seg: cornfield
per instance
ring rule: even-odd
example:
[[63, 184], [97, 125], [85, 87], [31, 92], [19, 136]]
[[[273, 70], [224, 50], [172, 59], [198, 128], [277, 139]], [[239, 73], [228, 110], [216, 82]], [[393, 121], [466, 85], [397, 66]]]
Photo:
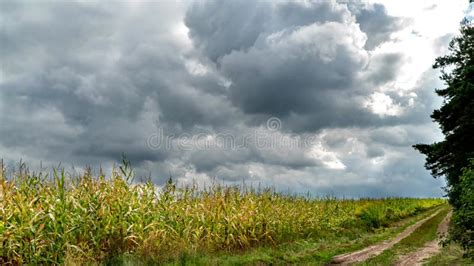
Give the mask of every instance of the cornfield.
[[213, 185], [204, 190], [196, 187], [178, 187], [170, 181], [158, 190], [152, 182], [132, 183], [130, 168], [126, 165], [112, 171], [110, 178], [101, 174], [94, 178], [89, 170], [78, 177], [68, 177], [63, 170], [50, 175], [30, 173], [26, 171], [20, 171], [6, 179], [3, 170], [0, 177], [0, 264], [10, 263], [15, 264], [102, 263], [122, 254], [152, 257], [162, 260], [177, 258], [180, 254], [187, 253], [243, 250], [260, 245], [272, 245], [297, 239], [326, 237], [330, 235], [344, 233], [356, 229], [371, 230], [443, 203], [442, 199], [418, 199], [402, 198], [343, 200], [330, 198], [320, 199], [278, 193], [271, 189], [258, 189]]

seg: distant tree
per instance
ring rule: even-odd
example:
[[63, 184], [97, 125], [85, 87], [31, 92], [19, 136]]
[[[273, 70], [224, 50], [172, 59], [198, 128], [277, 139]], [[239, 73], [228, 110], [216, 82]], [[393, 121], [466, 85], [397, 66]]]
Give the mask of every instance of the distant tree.
[[[447, 191], [449, 200], [453, 207], [456, 220], [453, 232], [466, 232], [473, 229], [471, 225], [467, 227], [465, 223], [460, 220], [473, 221], [472, 205], [469, 210], [465, 205], [472, 197], [465, 193], [473, 193], [470, 182], [474, 182], [473, 178], [460, 178], [464, 173], [474, 166], [469, 163], [474, 156], [474, 26], [466, 18], [461, 25], [459, 36], [454, 37], [449, 46], [449, 53], [436, 59], [433, 69], [441, 68], [441, 74], [440, 79], [445, 82], [446, 88], [436, 90], [437, 94], [444, 98], [441, 108], [434, 111], [430, 117], [439, 124], [445, 137], [443, 141], [427, 144], [418, 144], [413, 147], [427, 156], [425, 167], [430, 170], [434, 177], [446, 176], [447, 184]], [[474, 244], [473, 233], [466, 235], [465, 239], [458, 239], [472, 257], [472, 248]]]

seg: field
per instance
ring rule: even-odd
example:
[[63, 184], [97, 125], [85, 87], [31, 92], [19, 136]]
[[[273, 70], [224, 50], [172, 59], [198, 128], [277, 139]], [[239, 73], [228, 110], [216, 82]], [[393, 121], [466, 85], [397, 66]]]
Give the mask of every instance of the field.
[[294, 245], [310, 245], [316, 240], [327, 244], [348, 242], [368, 236], [367, 243], [359, 243], [354, 246], [341, 245], [342, 250], [332, 249], [333, 253], [353, 249], [380, 239], [374, 232], [394, 233], [383, 229], [405, 218], [421, 214], [445, 203], [443, 199], [421, 199], [399, 198], [373, 199], [354, 199], [315, 198], [277, 193], [271, 189], [258, 189], [243, 187], [229, 187], [213, 185], [204, 190], [199, 190], [195, 187], [178, 187], [171, 182], [159, 189], [150, 182], [136, 184], [131, 181], [131, 169], [126, 165], [113, 171], [109, 178], [102, 175], [94, 178], [89, 171], [80, 176], [70, 177], [63, 171], [56, 171], [53, 175], [35, 174], [24, 170], [6, 178], [3, 173], [0, 179], [0, 263], [27, 264], [46, 264], [57, 263], [80, 264], [108, 263], [127, 258], [145, 258], [149, 262], [172, 263], [182, 261], [187, 258], [227, 254], [252, 254], [259, 250], [293, 249]]

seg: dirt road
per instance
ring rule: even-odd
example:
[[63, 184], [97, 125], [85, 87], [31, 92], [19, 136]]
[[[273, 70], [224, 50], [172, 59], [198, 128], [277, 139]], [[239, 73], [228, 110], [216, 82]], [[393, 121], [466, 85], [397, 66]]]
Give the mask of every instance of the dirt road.
[[448, 228], [449, 222], [452, 214], [451, 211], [439, 225], [437, 232], [438, 238], [432, 241], [426, 243], [425, 246], [413, 252], [400, 257], [398, 261], [395, 265], [402, 266], [422, 265], [422, 261], [430, 257], [439, 253], [441, 248], [440, 241], [443, 240], [446, 235]]
[[403, 239], [410, 235], [414, 231], [422, 225], [423, 223], [437, 215], [441, 210], [439, 210], [429, 216], [423, 219], [410, 226], [401, 233], [394, 238], [393, 239], [384, 241], [375, 245], [370, 246], [361, 250], [336, 256], [332, 260], [331, 265], [350, 265], [355, 263], [364, 261], [372, 257], [376, 256], [380, 254], [384, 251], [392, 247]]

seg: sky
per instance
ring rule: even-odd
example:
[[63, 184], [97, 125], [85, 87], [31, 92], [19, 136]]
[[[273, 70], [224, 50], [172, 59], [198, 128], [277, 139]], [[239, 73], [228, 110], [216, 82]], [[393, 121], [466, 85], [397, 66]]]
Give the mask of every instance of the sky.
[[440, 72], [431, 68], [436, 57], [446, 54], [449, 42], [458, 32], [460, 22], [467, 13], [468, 1], [310, 1], [74, 1], [6, 1], [0, 2], [0, 156], [10, 171], [22, 160], [33, 170], [60, 164], [70, 171], [79, 171], [87, 166], [109, 170], [121, 161], [122, 152], [131, 160], [137, 177], [149, 177], [159, 186], [171, 176], [179, 183], [204, 185], [213, 183], [271, 186], [278, 190], [299, 193], [309, 192], [315, 196], [358, 197], [436, 197], [444, 195], [442, 179], [435, 179], [423, 168], [424, 158], [410, 146], [417, 143], [431, 143], [444, 137], [428, 115], [443, 102], [433, 91], [445, 85], [438, 79]]

